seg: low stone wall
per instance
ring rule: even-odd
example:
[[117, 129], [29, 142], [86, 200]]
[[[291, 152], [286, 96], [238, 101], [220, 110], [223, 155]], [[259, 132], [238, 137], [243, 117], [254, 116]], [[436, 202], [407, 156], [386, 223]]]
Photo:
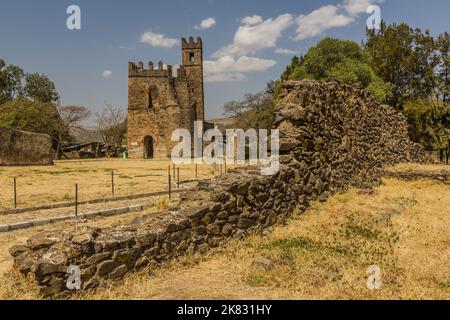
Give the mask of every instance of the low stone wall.
[[87, 229], [76, 232], [59, 232], [39, 234], [31, 238], [22, 246], [14, 246], [10, 251], [16, 268], [24, 274], [33, 276], [42, 294], [52, 296], [67, 292], [68, 266], [75, 265], [81, 269], [82, 289], [94, 288], [106, 279], [114, 280], [122, 278], [126, 273], [144, 267], [154, 268], [163, 262], [188, 253], [198, 252], [202, 253], [231, 239], [244, 237], [250, 233], [259, 232], [276, 224], [285, 222], [294, 211], [304, 211], [312, 200], [326, 201], [329, 196], [350, 186], [367, 187], [379, 184], [384, 166], [402, 162], [426, 162], [430, 161], [419, 145], [409, 142], [406, 119], [390, 107], [378, 105], [374, 99], [359, 88], [340, 84], [336, 82], [322, 83], [313, 81], [285, 82], [282, 98], [276, 109], [276, 125], [280, 131], [280, 171], [274, 176], [261, 176], [258, 168], [237, 169], [210, 182], [200, 183], [196, 190], [183, 193], [178, 205], [156, 217], [151, 215], [136, 219], [130, 225], [100, 229]]
[[51, 165], [53, 162], [53, 158], [51, 150], [52, 148], [52, 142], [51, 137], [45, 134], [41, 134], [11, 129], [0, 126], [0, 166], [31, 165]]
[[401, 171], [399, 172], [386, 170], [384, 176], [388, 178], [393, 178], [397, 179], [410, 181], [417, 180], [433, 180], [441, 182], [445, 184], [450, 185], [450, 172], [446, 171], [437, 172], [415, 171]]

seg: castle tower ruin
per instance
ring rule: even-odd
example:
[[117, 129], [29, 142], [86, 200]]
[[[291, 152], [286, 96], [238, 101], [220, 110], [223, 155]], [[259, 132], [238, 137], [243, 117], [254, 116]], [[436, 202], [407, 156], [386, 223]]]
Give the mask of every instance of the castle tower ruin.
[[182, 38], [182, 62], [174, 77], [171, 65], [164, 66], [163, 62], [159, 62], [156, 69], [151, 61], [145, 69], [143, 62], [135, 63], [129, 61], [128, 90], [128, 143], [129, 157], [136, 159], [166, 158], [170, 156], [172, 148], [178, 142], [171, 142], [171, 136], [173, 131], [180, 128], [189, 130], [193, 137], [194, 125], [195, 120], [204, 122], [204, 99], [202, 41], [200, 37], [195, 42], [192, 37], [188, 40]]

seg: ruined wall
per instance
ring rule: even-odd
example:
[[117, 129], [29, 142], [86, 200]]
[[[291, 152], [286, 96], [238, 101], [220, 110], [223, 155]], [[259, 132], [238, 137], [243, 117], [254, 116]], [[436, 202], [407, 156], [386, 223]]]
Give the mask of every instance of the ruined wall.
[[276, 108], [276, 124], [280, 131], [281, 143], [280, 170], [275, 176], [261, 176], [258, 168], [237, 169], [210, 182], [200, 184], [197, 190], [182, 194], [180, 203], [169, 211], [137, 218], [129, 225], [100, 229], [87, 229], [76, 232], [39, 234], [29, 239], [25, 245], [12, 247], [10, 252], [14, 258], [14, 265], [21, 273], [33, 275], [43, 295], [55, 295], [66, 291], [67, 267], [72, 264], [81, 268], [82, 289], [97, 287], [104, 279], [120, 279], [128, 272], [145, 267], [155, 268], [162, 262], [187, 253], [203, 252], [216, 247], [232, 238], [242, 238], [250, 233], [259, 232], [285, 220], [297, 209], [301, 212], [314, 200], [326, 201], [329, 196], [350, 186], [372, 187], [380, 182], [382, 170], [385, 165], [411, 161], [425, 162], [429, 160], [420, 147], [409, 141], [405, 118], [388, 106], [379, 106], [371, 96], [358, 88], [331, 82], [300, 81], [286, 83], [281, 102]]
[[53, 156], [51, 151], [52, 147], [52, 141], [49, 135], [21, 131], [3, 127], [0, 126], [0, 166], [5, 165], [49, 165], [53, 163]]

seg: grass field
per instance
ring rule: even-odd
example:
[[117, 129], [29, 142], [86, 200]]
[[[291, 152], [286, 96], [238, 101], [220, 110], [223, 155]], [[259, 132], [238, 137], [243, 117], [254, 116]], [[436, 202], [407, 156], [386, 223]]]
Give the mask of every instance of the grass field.
[[[63, 161], [56, 161], [54, 166], [6, 167], [0, 167], [0, 209], [8, 209], [13, 207], [13, 178], [17, 178], [17, 197], [18, 207], [24, 207], [62, 202], [70, 202], [74, 200], [75, 184], [79, 184], [79, 197], [81, 201], [108, 197], [112, 197], [111, 182], [111, 172], [114, 171], [115, 179], [115, 196], [128, 195], [162, 191], [167, 190], [167, 176], [168, 166], [172, 163], [168, 160], [126, 160], [120, 159], [114, 160], [103, 160]], [[180, 180], [189, 180], [195, 178], [195, 165], [180, 165]], [[217, 172], [213, 165], [198, 165], [198, 179], [213, 177]]]
[[[372, 194], [366, 194], [354, 189], [334, 196], [326, 204], [314, 203], [307, 212], [294, 216], [287, 226], [278, 226], [260, 237], [256, 235], [242, 241], [234, 241], [219, 250], [203, 256], [187, 256], [172, 262], [157, 270], [147, 270], [129, 275], [121, 282], [109, 283], [95, 291], [82, 293], [71, 298], [76, 299], [450, 299], [450, 186], [441, 183], [425, 180], [407, 182], [394, 179], [384, 179], [382, 185]], [[0, 299], [39, 298], [34, 287], [10, 270], [11, 259], [3, 248], [0, 253], [2, 264], [0, 282]], [[381, 269], [382, 289], [370, 291], [367, 287], [367, 268], [371, 265], [378, 265]], [[22, 242], [31, 234], [33, 230], [25, 230], [0, 237], [2, 247]], [[125, 222], [139, 214], [89, 222], [95, 225], [107, 225]], [[268, 270], [252, 267], [252, 261], [258, 257], [266, 257], [273, 262]], [[448, 166], [408, 166], [396, 168], [402, 170], [449, 170]], [[44, 228], [68, 228], [61, 224]]]

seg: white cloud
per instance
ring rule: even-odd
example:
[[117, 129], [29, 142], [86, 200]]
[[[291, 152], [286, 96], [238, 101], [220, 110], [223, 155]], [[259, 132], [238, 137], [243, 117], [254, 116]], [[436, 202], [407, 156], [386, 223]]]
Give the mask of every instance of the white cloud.
[[224, 73], [220, 74], [207, 74], [205, 77], [205, 81], [210, 83], [215, 82], [229, 82], [244, 81], [246, 80], [246, 76], [244, 74], [240, 73]]
[[216, 20], [214, 18], [210, 17], [208, 18], [207, 18], [202, 21], [201, 21], [200, 25], [193, 27], [200, 30], [210, 29], [208, 28], [210, 28], [216, 24]]
[[288, 55], [293, 55], [298, 54], [298, 51], [290, 50], [292, 49], [282, 48], [277, 48], [276, 50], [275, 48], [275, 53], [279, 54]]
[[205, 79], [210, 82], [227, 81], [240, 81], [245, 80], [245, 73], [256, 72], [263, 72], [277, 64], [275, 60], [264, 59], [253, 57], [243, 56], [237, 59], [231, 56], [223, 56], [216, 60], [210, 60], [204, 61], [205, 75]]
[[241, 22], [242, 24], [249, 25], [254, 25], [259, 24], [264, 21], [263, 20], [261, 16], [257, 15], [252, 15], [254, 16], [248, 16], [242, 19]]
[[371, 0], [345, 0], [343, 4], [344, 9], [346, 10], [349, 15], [353, 16], [366, 12], [367, 8], [375, 1]]
[[158, 47], [169, 48], [173, 47], [178, 43], [178, 39], [168, 38], [161, 34], [157, 34], [149, 31], [150, 32], [145, 32], [141, 37], [141, 38], [140, 42], [143, 43], [148, 44], [154, 47]]
[[102, 75], [104, 78], [108, 78], [112, 76], [113, 73], [112, 70], [107, 70], [103, 71]]
[[283, 31], [293, 24], [294, 17], [290, 14], [283, 14], [274, 19], [271, 18], [264, 21], [261, 19], [259, 23], [249, 25], [248, 22], [254, 23], [258, 21], [258, 18], [252, 17], [243, 18], [247, 23], [239, 27], [234, 37], [233, 43], [221, 49], [212, 55], [214, 58], [218, 58], [226, 56], [243, 56], [248, 54], [257, 52], [258, 50], [276, 47], [277, 40], [281, 37]]
[[343, 27], [355, 22], [360, 14], [366, 12], [367, 8], [374, 3], [380, 3], [385, 0], [344, 0], [343, 2], [336, 5], [329, 5], [323, 6], [307, 15], [300, 15], [297, 19], [297, 34], [295, 38], [297, 40], [302, 40], [317, 36], [330, 29], [338, 27]]
[[307, 15], [300, 15], [297, 19], [297, 24], [298, 26], [297, 31], [296, 40], [302, 40], [313, 37], [319, 35], [325, 31], [337, 27], [342, 27], [352, 23], [355, 19], [342, 14], [338, 14], [338, 7], [333, 5], [326, 5], [328, 6], [323, 6]]

